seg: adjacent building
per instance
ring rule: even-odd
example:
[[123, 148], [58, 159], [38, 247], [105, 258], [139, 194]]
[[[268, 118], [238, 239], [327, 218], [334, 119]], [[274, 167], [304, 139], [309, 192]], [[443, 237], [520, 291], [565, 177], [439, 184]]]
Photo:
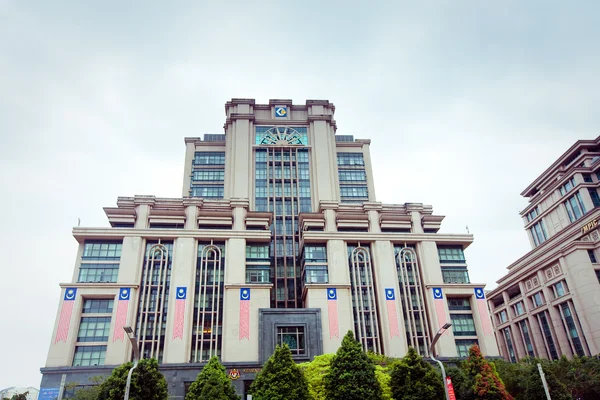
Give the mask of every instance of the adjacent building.
[[272, 100], [267, 104], [257, 104], [252, 99], [234, 99], [226, 103], [224, 133], [186, 139], [182, 198], [161, 198], [153, 196], [119, 197], [116, 206], [104, 208], [110, 227], [76, 227], [72, 232], [79, 245], [72, 280], [61, 285], [62, 291], [41, 388], [64, 392], [60, 381], [86, 384], [89, 376], [105, 374], [132, 357], [132, 348], [122, 327], [132, 326], [143, 357], [157, 358], [168, 381], [170, 394], [181, 397], [209, 357], [219, 356], [242, 395], [277, 344], [286, 343], [299, 363], [337, 350], [345, 333], [351, 329], [366, 350], [397, 357], [403, 356], [410, 345], [426, 356], [435, 333], [448, 321], [454, 325], [437, 343], [436, 352], [443, 357], [465, 357], [469, 346], [477, 342], [486, 355], [499, 355], [481, 283], [471, 283], [463, 250], [473, 242], [472, 234], [438, 234], [444, 216], [434, 215], [432, 207], [418, 203], [386, 204], [376, 202], [369, 140], [336, 134], [335, 107], [329, 101], [313, 100], [297, 106], [289, 100]]
[[579, 140], [520, 194], [529, 199], [529, 204], [521, 213], [531, 245], [532, 250], [508, 267], [509, 273], [498, 281], [499, 286], [487, 295], [501, 355], [514, 362], [526, 356], [556, 359], [563, 355], [568, 357], [600, 354], [600, 252], [600, 234], [598, 230], [598, 222], [600, 218], [600, 137], [594, 140]]

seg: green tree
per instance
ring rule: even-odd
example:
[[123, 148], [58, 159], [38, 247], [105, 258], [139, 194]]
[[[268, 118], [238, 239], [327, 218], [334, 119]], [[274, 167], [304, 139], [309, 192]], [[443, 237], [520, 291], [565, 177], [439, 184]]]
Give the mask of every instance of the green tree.
[[580, 399], [600, 399], [600, 359], [596, 357], [575, 357], [570, 361], [564, 356], [559, 360], [551, 363], [547, 362], [543, 365], [545, 373], [551, 372], [559, 380], [563, 383], [573, 398]]
[[[132, 375], [130, 391], [130, 400], [166, 400], [168, 397], [167, 384], [165, 379], [158, 369], [158, 363], [156, 359], [142, 359], [139, 363]], [[121, 400], [124, 396], [128, 372], [132, 368], [133, 364], [129, 362], [114, 369], [111, 374], [101, 385], [98, 400]]]
[[556, 364], [556, 361], [551, 361], [536, 359], [529, 359], [522, 362], [526, 367], [524, 374], [527, 377], [524, 383], [524, 396], [520, 396], [519, 400], [522, 398], [528, 400], [545, 400], [546, 398], [545, 391], [539, 372], [537, 365], [538, 362], [542, 364], [546, 380], [552, 400], [570, 400], [573, 398], [570, 394], [565, 384], [558, 379], [554, 374], [552, 366]]
[[462, 365], [466, 374], [473, 382], [473, 387], [475, 398], [489, 400], [512, 400], [513, 398], [508, 392], [495, 369], [494, 364], [488, 362], [483, 356], [478, 346], [474, 344], [469, 350], [469, 355], [467, 359]]
[[391, 387], [392, 395], [395, 400], [436, 400], [444, 397], [444, 388], [441, 377], [433, 367], [419, 356], [414, 348], [409, 347], [407, 355], [401, 360], [393, 364], [391, 374]]
[[69, 390], [75, 389], [74, 395], [72, 398], [75, 400], [97, 400], [100, 392], [101, 383], [105, 380], [104, 376], [95, 376], [87, 378], [92, 384], [80, 387], [79, 383], [75, 382], [67, 383], [64, 387]]
[[473, 389], [473, 382], [460, 367], [452, 366], [446, 368], [446, 372], [447, 376], [451, 378], [453, 386], [457, 399], [464, 400], [475, 400], [476, 398]]
[[333, 360], [334, 354], [330, 353], [314, 357], [312, 361], [299, 364], [299, 366], [303, 373], [307, 381], [310, 398], [312, 400], [325, 400], [326, 398], [324, 377], [329, 373], [331, 366], [331, 361]]
[[307, 400], [309, 395], [307, 381], [299, 367], [293, 360], [289, 347], [285, 343], [281, 346], [277, 346], [274, 353], [264, 365], [262, 369], [250, 387], [250, 391], [254, 400]]
[[325, 378], [325, 388], [327, 400], [380, 400], [382, 397], [382, 391], [379, 383], [376, 377], [374, 365], [362, 348], [359, 342], [355, 340], [352, 331], [348, 331], [343, 340], [341, 345], [331, 363], [331, 369], [329, 373]]
[[191, 385], [188, 393], [185, 398], [187, 400], [209, 400], [214, 399], [237, 400], [240, 398], [236, 393], [231, 381], [226, 375], [224, 366], [220, 363], [218, 357], [213, 356], [198, 375], [195, 382]]

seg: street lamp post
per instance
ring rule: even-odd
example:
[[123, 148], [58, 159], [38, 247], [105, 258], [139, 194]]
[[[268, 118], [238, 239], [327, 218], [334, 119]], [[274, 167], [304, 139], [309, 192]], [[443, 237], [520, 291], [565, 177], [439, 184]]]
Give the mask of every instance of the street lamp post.
[[139, 350], [137, 342], [137, 338], [136, 338], [132, 329], [130, 326], [124, 326], [123, 329], [127, 334], [130, 341], [132, 345], [134, 354], [133, 363], [133, 367], [129, 370], [126, 385], [125, 391], [124, 400], [129, 400], [129, 395], [132, 375], [133, 371], [137, 366], [140, 358], [139, 354]]
[[451, 327], [452, 323], [445, 323], [439, 330], [436, 334], [431, 344], [430, 349], [430, 356], [432, 360], [438, 363], [441, 369], [446, 400], [450, 400], [447, 383], [446, 382], [446, 376], [445, 369], [443, 363], [435, 358], [435, 344], [447, 329]]

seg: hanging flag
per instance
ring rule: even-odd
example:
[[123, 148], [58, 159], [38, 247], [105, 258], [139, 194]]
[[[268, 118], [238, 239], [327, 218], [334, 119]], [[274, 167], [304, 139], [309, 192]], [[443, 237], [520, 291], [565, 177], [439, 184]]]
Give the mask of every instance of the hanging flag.
[[67, 341], [74, 304], [75, 303], [77, 288], [66, 288], [63, 300], [59, 321], [58, 327], [54, 343], [56, 344], [60, 341], [66, 342]]
[[126, 324], [127, 320], [128, 308], [130, 297], [130, 288], [120, 288], [118, 296], [118, 302], [113, 333], [113, 342], [119, 340], [123, 341], [124, 337], [124, 332], [123, 328]]
[[240, 309], [239, 332], [239, 340], [246, 339], [250, 339], [250, 314], [250, 288], [240, 288]]
[[338, 310], [337, 303], [337, 288], [327, 288], [328, 309], [329, 327], [330, 339], [334, 337], [339, 338]]
[[493, 335], [493, 332], [490, 319], [486, 301], [485, 296], [484, 290], [481, 288], [475, 288], [474, 291], [478, 310], [481, 323], [483, 330], [485, 336]]
[[393, 288], [386, 288], [385, 291], [386, 300], [388, 316], [390, 331], [390, 336], [392, 337], [397, 336], [395, 337], [400, 337], [400, 333], [398, 323], [398, 318], [397, 314], [395, 297], [395, 293]]
[[178, 339], [183, 339], [184, 322], [186, 302], [187, 287], [176, 287], [175, 314], [175, 318], [173, 332], [173, 339], [180, 338]]
[[446, 377], [446, 385], [447, 387], [449, 400], [456, 400], [455, 390], [454, 390], [452, 382], [451, 377]]
[[432, 288], [433, 292], [435, 310], [436, 312], [438, 323], [438, 329], [448, 322], [445, 309], [445, 304], [442, 289], [438, 287], [439, 288]]

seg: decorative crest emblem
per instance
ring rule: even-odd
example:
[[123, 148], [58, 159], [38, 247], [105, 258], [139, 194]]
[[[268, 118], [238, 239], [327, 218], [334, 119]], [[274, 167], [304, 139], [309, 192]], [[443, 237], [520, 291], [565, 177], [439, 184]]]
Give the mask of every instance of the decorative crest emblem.
[[237, 369], [233, 369], [229, 371], [228, 375], [230, 379], [235, 380], [239, 379], [241, 375], [239, 370]]

